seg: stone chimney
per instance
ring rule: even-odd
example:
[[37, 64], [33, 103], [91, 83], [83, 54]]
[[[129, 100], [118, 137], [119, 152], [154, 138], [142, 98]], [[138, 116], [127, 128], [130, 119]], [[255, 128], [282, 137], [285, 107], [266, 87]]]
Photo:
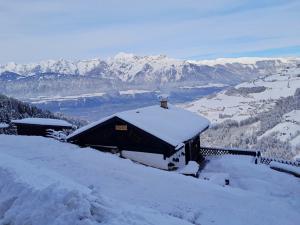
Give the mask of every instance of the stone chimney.
[[160, 100], [160, 106], [165, 109], [168, 109], [168, 99], [166, 97], [162, 97]]

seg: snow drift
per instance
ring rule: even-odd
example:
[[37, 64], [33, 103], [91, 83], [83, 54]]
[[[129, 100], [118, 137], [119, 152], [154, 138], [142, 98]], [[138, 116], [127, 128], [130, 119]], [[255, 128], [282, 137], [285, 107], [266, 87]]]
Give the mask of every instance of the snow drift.
[[245, 223], [255, 225], [263, 224], [268, 225], [296, 225], [300, 218], [299, 210], [300, 206], [300, 183], [299, 178], [272, 170], [267, 166], [253, 164], [248, 157], [224, 157], [212, 159], [203, 172], [210, 173], [227, 173], [230, 179], [230, 186], [225, 187], [209, 180], [197, 179], [140, 165], [108, 153], [104, 153], [88, 148], [80, 148], [76, 146], [41, 137], [28, 137], [0, 135], [0, 224], [39, 224], [168, 224], [227, 224], [236, 225]]

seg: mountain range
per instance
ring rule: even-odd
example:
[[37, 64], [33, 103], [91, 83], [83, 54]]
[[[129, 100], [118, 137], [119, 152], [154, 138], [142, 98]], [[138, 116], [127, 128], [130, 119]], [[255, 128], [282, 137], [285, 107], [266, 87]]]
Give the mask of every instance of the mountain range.
[[70, 61], [65, 59], [55, 60], [48, 60], [37, 63], [23, 64], [9, 63], [4, 65], [0, 65], [0, 92], [15, 97], [26, 99], [41, 96], [68, 96], [97, 93], [101, 92], [105, 93], [114, 94], [119, 91], [136, 90], [162, 90], [166, 91], [181, 87], [191, 87], [212, 84], [234, 85], [254, 78], [259, 76], [277, 72], [288, 66], [296, 64], [300, 62], [300, 58], [245, 58], [227, 59], [207, 60], [199, 61], [172, 59], [164, 55], [152, 56], [137, 56], [132, 54], [120, 53], [115, 56], [105, 60], [99, 59]]

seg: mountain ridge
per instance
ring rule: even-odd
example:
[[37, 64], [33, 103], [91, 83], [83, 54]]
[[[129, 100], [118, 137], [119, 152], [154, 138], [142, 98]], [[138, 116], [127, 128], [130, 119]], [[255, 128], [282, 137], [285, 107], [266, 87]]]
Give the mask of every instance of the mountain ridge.
[[250, 80], [272, 73], [276, 73], [287, 67], [297, 65], [300, 61], [298, 58], [247, 58], [225, 59], [217, 59], [213, 61], [200, 61], [182, 60], [170, 58], [164, 55], [150, 56], [137, 56], [132, 54], [120, 53], [113, 57], [106, 60], [99, 59], [71, 61], [63, 59], [59, 60], [49, 60], [38, 63], [26, 64], [21, 64], [11, 63], [4, 65], [0, 65], [0, 89], [2, 93], [10, 96], [24, 99], [39, 96], [46, 96], [50, 97], [56, 95], [62, 96], [88, 94], [102, 92], [113, 92], [134, 89], [154, 90], [158, 89], [162, 90], [175, 89], [184, 86], [195, 86], [206, 85], [210, 83], [219, 83], [227, 85], [235, 85], [241, 82]]
[[265, 61], [274, 61], [278, 63], [289, 63], [293, 61], [299, 61], [300, 58], [296, 57], [273, 57], [269, 58], [265, 57], [249, 57], [227, 58], [220, 58], [205, 60], [184, 60], [172, 58], [165, 55], [152, 55], [140, 56], [121, 52], [112, 57], [105, 59], [98, 58], [81, 60], [68, 60], [63, 58], [56, 60], [51, 59], [47, 60], [43, 60], [35, 63], [20, 63], [10, 62], [6, 64], [0, 64], [0, 75], [7, 71], [16, 73], [23, 76], [28, 76], [40, 73], [45, 73], [50, 72], [54, 73], [80, 75], [84, 75], [103, 64], [114, 68], [122, 63], [131, 64], [135, 63], [135, 67], [147, 64], [152, 64], [159, 67], [170, 66], [176, 67], [190, 64], [211, 66], [231, 64], [237, 63], [245, 65], [254, 65], [258, 62]]

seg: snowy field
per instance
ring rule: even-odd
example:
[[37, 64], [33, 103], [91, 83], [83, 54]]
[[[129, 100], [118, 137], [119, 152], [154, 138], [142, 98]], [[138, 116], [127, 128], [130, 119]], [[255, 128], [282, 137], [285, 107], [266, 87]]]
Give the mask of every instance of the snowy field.
[[[33, 225], [62, 224], [76, 224], [80, 225], [99, 224], [134, 224], [138, 225], [149, 224], [175, 225], [194, 224], [208, 225], [215, 224], [241, 225], [246, 223], [250, 225], [298, 225], [300, 220], [300, 179], [288, 174], [272, 170], [267, 166], [253, 164], [252, 159], [247, 157], [228, 157], [211, 158], [201, 174], [202, 178], [198, 179], [181, 175], [174, 172], [168, 172], [140, 165], [108, 153], [104, 153], [88, 148], [80, 148], [74, 145], [58, 142], [54, 140], [40, 137], [10, 136], [0, 135], [0, 224], [29, 224]], [[228, 177], [230, 181], [230, 186], [222, 186], [219, 177]]]

